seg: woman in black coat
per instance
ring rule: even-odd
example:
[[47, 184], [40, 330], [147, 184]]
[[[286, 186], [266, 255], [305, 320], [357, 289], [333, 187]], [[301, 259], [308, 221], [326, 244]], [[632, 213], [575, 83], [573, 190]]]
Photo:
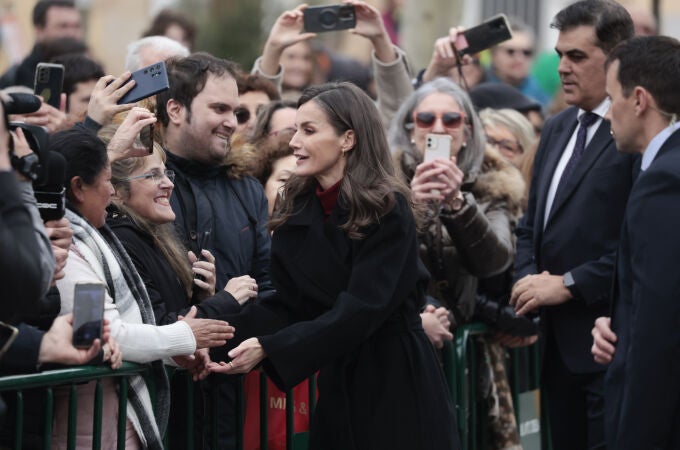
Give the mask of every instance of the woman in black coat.
[[298, 160], [295, 174], [285, 185], [281, 205], [272, 222], [273, 233], [271, 273], [278, 294], [248, 306], [238, 316], [226, 316], [237, 329], [235, 339], [244, 341], [226, 354], [227, 347], [212, 353], [211, 371], [244, 374], [262, 362], [268, 374], [281, 389], [288, 389], [318, 371], [319, 398], [311, 426], [310, 449], [324, 450], [379, 449], [459, 449], [455, 418], [443, 375], [433, 348], [423, 330], [419, 314], [428, 275], [418, 260], [416, 229], [408, 188], [396, 178], [379, 115], [371, 99], [349, 82], [308, 88], [298, 102], [297, 131], [290, 143]]

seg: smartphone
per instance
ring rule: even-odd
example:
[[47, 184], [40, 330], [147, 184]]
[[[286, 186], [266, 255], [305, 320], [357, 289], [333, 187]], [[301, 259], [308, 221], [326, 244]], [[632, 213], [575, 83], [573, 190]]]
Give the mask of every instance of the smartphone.
[[166, 65], [164, 61], [160, 61], [151, 65], [138, 70], [132, 73], [130, 80], [135, 80], [135, 86], [122, 97], [117, 103], [122, 104], [135, 103], [165, 90], [169, 89], [169, 83], [167, 73]]
[[64, 66], [60, 64], [47, 63], [43, 62], [39, 62], [36, 67], [34, 83], [34, 93], [42, 97], [45, 102], [58, 109], [60, 106], [60, 99], [63, 85], [64, 73]]
[[77, 348], [86, 348], [90, 347], [95, 339], [101, 339], [105, 297], [105, 285], [101, 283], [78, 283], [75, 285], [74, 298], [74, 306], [73, 345]]
[[512, 38], [510, 26], [507, 17], [502, 13], [492, 17], [481, 24], [466, 30], [462, 34], [462, 38], [456, 41], [456, 48], [463, 54], [468, 54], [472, 55], [492, 47], [502, 42]]
[[450, 158], [452, 137], [450, 135], [436, 134], [426, 134], [426, 146], [424, 156], [424, 163], [438, 159], [448, 160]]
[[[211, 231], [208, 230], [203, 232], [200, 238], [199, 243], [199, 250], [197, 255], [196, 255], [199, 261], [204, 261], [206, 260], [202, 253], [202, 250], [206, 249], [209, 244], [210, 234], [211, 236]], [[200, 280], [205, 281], [205, 277], [196, 273], [195, 278]]]
[[15, 327], [0, 321], [0, 359], [5, 353], [9, 349], [16, 338], [19, 330]]
[[356, 27], [356, 17], [354, 5], [340, 4], [330, 5], [306, 8], [303, 12], [304, 31], [308, 32], [324, 32], [351, 29]]

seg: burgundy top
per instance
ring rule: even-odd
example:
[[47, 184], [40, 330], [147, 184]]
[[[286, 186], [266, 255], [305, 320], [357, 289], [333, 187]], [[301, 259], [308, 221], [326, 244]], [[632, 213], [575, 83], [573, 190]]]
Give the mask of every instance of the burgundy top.
[[320, 201], [321, 202], [324, 214], [324, 222], [329, 218], [336, 203], [339, 193], [342, 179], [334, 185], [324, 191], [320, 185], [317, 185], [316, 194]]

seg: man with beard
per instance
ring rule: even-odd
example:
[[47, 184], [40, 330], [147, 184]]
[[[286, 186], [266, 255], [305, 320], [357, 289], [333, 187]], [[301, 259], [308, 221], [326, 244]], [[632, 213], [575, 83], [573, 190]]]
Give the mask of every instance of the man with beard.
[[[231, 136], [238, 124], [233, 111], [239, 107], [236, 67], [234, 63], [203, 53], [198, 53], [168, 63], [169, 89], [157, 96], [157, 116], [164, 129], [164, 145], [168, 155], [167, 168], [176, 171], [175, 187], [171, 202], [176, 218], [175, 224], [188, 248], [198, 255], [203, 248], [210, 250], [215, 257], [217, 287], [222, 288], [230, 278], [248, 275], [256, 279], [260, 296], [272, 290], [269, 274], [270, 235], [267, 226], [268, 214], [267, 201], [260, 183], [253, 178], [241, 174], [239, 162], [229, 158]], [[219, 448], [228, 449], [235, 448], [235, 380], [234, 376], [212, 375], [208, 380], [211, 387], [217, 387], [220, 393], [217, 397], [211, 393], [210, 398], [217, 401], [220, 413], [218, 417]], [[205, 437], [213, 434], [204, 432]]]

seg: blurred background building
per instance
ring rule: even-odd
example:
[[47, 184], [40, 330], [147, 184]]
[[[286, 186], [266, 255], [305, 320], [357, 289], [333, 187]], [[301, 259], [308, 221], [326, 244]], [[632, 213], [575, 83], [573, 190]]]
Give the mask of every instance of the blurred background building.
[[[293, 0], [77, 0], [76, 4], [85, 18], [86, 40], [96, 58], [103, 63], [107, 72], [113, 74], [122, 72], [127, 44], [140, 37], [155, 15], [164, 7], [172, 7], [185, 12], [199, 26], [195, 50], [203, 50], [235, 60], [248, 70], [261, 50], [269, 28], [280, 13], [301, 3]], [[554, 14], [570, 2], [566, 0], [368, 0], [383, 11], [390, 10], [396, 36], [416, 67], [424, 67], [430, 58], [434, 39], [446, 34], [450, 26], [458, 25], [471, 26], [499, 12], [518, 17], [535, 29], [538, 49], [551, 54], [558, 33], [548, 27]], [[2, 47], [0, 54], [0, 72], [23, 58], [33, 45], [31, 14], [35, 0], [0, 0], [0, 36]], [[661, 33], [680, 37], [680, 0], [624, 0], [622, 4], [635, 6], [661, 17], [659, 27]], [[345, 32], [323, 34], [320, 38], [327, 47], [349, 55], [366, 62], [370, 59], [368, 41]], [[333, 3], [334, 1], [317, 1], [307, 1], [313, 5]]]

